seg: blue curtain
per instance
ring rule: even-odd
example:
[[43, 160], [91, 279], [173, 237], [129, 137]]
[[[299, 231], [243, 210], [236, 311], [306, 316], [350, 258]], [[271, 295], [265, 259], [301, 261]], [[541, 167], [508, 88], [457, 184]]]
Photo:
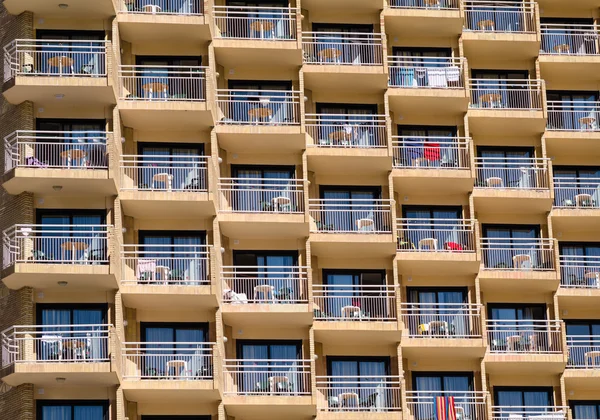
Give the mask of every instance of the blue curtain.
[[502, 407], [502, 417], [508, 417], [509, 413], [522, 411], [524, 407], [528, 407], [526, 411], [537, 412], [546, 412], [548, 407], [553, 405], [551, 389], [547, 391], [543, 390], [511, 389], [502, 390], [498, 390], [496, 394], [496, 405]]
[[[107, 405], [84, 404], [75, 402], [62, 405], [56, 405], [54, 402], [50, 405], [43, 405], [41, 409], [41, 418], [38, 420], [107, 420]], [[40, 400], [37, 404], [44, 404]]]
[[242, 371], [244, 371], [238, 379], [238, 384], [241, 385], [244, 392], [268, 392], [270, 387], [269, 378], [276, 376], [284, 376], [288, 378], [289, 388], [281, 391], [292, 392], [300, 392], [304, 390], [300, 388], [304, 382], [293, 372], [296, 364], [294, 361], [299, 359], [300, 356], [297, 345], [279, 344], [274, 343], [272, 344], [243, 344], [240, 349]]
[[600, 401], [590, 401], [588, 402], [578, 402], [572, 403], [573, 419], [600, 419]]
[[[385, 380], [384, 376], [388, 375], [389, 367], [387, 361], [367, 360], [358, 360], [332, 360], [330, 363], [330, 370], [329, 375], [332, 376], [332, 389], [331, 387], [329, 398], [333, 398], [342, 393], [353, 392], [358, 394], [360, 403], [371, 400], [375, 394], [377, 394], [382, 406], [386, 406], [385, 400], [391, 397], [384, 391]], [[348, 404], [350, 408], [358, 408], [351, 405], [356, 403], [351, 401], [340, 402], [340, 404]]]
[[[107, 257], [106, 243], [101, 238], [100, 231], [106, 228], [99, 226], [104, 222], [104, 217], [99, 214], [95, 215], [91, 214], [79, 215], [75, 213], [73, 214], [51, 214], [43, 215], [40, 219], [41, 225], [41, 238], [35, 241], [35, 250], [38, 254], [36, 258], [46, 262], [56, 260], [62, 260], [66, 262], [82, 260], [87, 253], [89, 259], [100, 259], [105, 260]], [[82, 242], [87, 245], [87, 249], [74, 249], [66, 244], [70, 240], [67, 238], [75, 238], [73, 242]], [[56, 238], [65, 238], [64, 240]]]
[[[276, 295], [288, 296], [288, 299], [298, 299], [300, 295], [300, 290], [298, 290], [298, 283], [292, 279], [297, 271], [294, 257], [290, 255], [258, 255], [257, 258], [258, 271], [257, 275], [261, 280], [262, 283], [273, 287]], [[269, 297], [263, 296], [264, 300]]]
[[101, 406], [74, 406], [74, 415], [73, 420], [103, 420], [104, 418], [105, 408]]
[[[205, 353], [201, 350], [206, 348], [203, 344], [206, 338], [204, 330], [200, 328], [182, 327], [148, 327], [144, 327], [145, 339], [146, 343], [155, 343], [147, 345], [145, 364], [142, 368], [143, 375], [148, 377], [165, 376], [180, 376], [185, 375], [194, 376], [198, 376], [201, 369], [209, 368], [210, 364], [205, 358]], [[173, 367], [168, 373], [166, 364], [172, 354], [177, 354], [176, 359], [187, 361], [188, 367], [188, 372], [175, 371]]]
[[[72, 406], [43, 406], [42, 409], [42, 420], [74, 420], [72, 414]], [[102, 416], [97, 419], [102, 420]]]
[[[330, 201], [325, 202], [331, 206], [332, 211], [326, 211], [324, 215], [324, 224], [331, 227], [335, 230], [351, 232], [357, 230], [357, 226], [356, 221], [360, 219], [373, 219], [375, 223], [374, 229], [378, 230], [382, 228], [381, 223], [381, 219], [375, 216], [374, 212], [376, 195], [374, 191], [355, 191], [333, 190], [325, 190], [323, 193], [323, 198]], [[350, 200], [362, 200], [354, 202]]]
[[166, 234], [154, 233], [150, 235], [144, 235], [140, 238], [142, 245], [153, 245], [151, 246], [142, 248], [144, 252], [144, 258], [151, 258], [156, 260], [156, 266], [163, 266], [169, 268], [168, 278], [160, 279], [157, 275], [157, 280], [170, 281], [176, 284], [181, 284], [183, 280], [187, 284], [194, 284], [199, 281], [207, 278], [207, 263], [203, 254], [205, 251], [205, 237], [199, 236], [170, 235]]

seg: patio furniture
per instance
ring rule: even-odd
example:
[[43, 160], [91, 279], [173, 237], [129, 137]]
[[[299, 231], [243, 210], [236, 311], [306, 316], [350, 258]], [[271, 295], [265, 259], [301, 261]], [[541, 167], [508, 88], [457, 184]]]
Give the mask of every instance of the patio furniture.
[[65, 252], [71, 252], [71, 260], [75, 262], [77, 251], [84, 251], [88, 249], [88, 244], [84, 242], [78, 241], [64, 241], [61, 245], [63, 252], [63, 260], [65, 260]]
[[507, 337], [506, 341], [507, 345], [507, 350], [510, 351], [516, 351], [520, 350], [521, 346], [521, 338], [523, 338], [519, 335], [515, 335]]
[[252, 22], [250, 26], [251, 30], [254, 32], [258, 32], [260, 35], [260, 39], [264, 39], [267, 32], [272, 32], [274, 28], [274, 24], [272, 21], [264, 20], [255, 20], [257, 21]]
[[425, 249], [437, 251], [438, 242], [437, 239], [433, 238], [425, 238], [418, 241], [418, 248], [419, 250], [423, 250]]
[[588, 117], [583, 117], [578, 120], [582, 130], [586, 130], [588, 129], [593, 130], [595, 126], [596, 120], [596, 118], [591, 116], [586, 116]]
[[352, 305], [348, 305], [341, 308], [341, 312], [342, 318], [360, 318], [361, 314], [361, 308], [357, 306]]
[[494, 31], [495, 29], [495, 24], [493, 20], [485, 19], [487, 20], [481, 20], [478, 22], [478, 26], [479, 30], [483, 31], [488, 30]]
[[274, 286], [266, 285], [258, 285], [254, 287], [254, 292], [253, 301], [265, 301], [275, 303]]
[[264, 122], [266, 119], [271, 118], [272, 114], [272, 110], [271, 108], [263, 107], [257, 107], [248, 110], [248, 116], [251, 121], [262, 122]]
[[[181, 360], [171, 360], [166, 362], [166, 376], [176, 377], [180, 377], [188, 375], [188, 366], [187, 361]], [[175, 369], [175, 374], [171, 376], [171, 369]]]
[[570, 46], [567, 44], [561, 44], [554, 46], [554, 48], [553, 48], [556, 53], [561, 54], [566, 53], [567, 55], [570, 51]]
[[162, 281], [164, 284], [169, 278], [170, 272], [170, 268], [166, 266], [157, 265], [155, 269], [155, 280], [158, 279]]
[[360, 406], [359, 397], [357, 393], [351, 392], [345, 392], [347, 393], [342, 393], [338, 395], [338, 399], [339, 405], [340, 407], [351, 408], [357, 408]]
[[270, 376], [269, 379], [269, 384], [270, 392], [273, 393], [290, 392], [291, 388], [290, 387], [289, 378], [285, 376]]
[[356, 222], [357, 230], [363, 232], [373, 231], [375, 230], [374, 221], [372, 218], [363, 218], [356, 220]]
[[158, 183], [163, 183], [164, 187], [168, 192], [172, 191], [172, 181], [173, 177], [171, 174], [167, 173], [159, 173], [152, 176], [152, 184], [151, 189], [154, 190], [155, 188], [155, 184]]
[[321, 62], [327, 62], [332, 61], [337, 63], [342, 55], [342, 53], [339, 49], [333, 48], [327, 48], [322, 50], [318, 53], [320, 63]]
[[281, 197], [275, 197], [271, 200], [272, 202], [272, 206], [275, 212], [286, 211], [288, 212], [291, 211], [291, 199], [288, 197], [279, 196]]
[[528, 254], [517, 254], [519, 255], [515, 255], [512, 257], [513, 263], [513, 267], [518, 269], [523, 268], [532, 268], [531, 262], [531, 256]]
[[73, 64], [73, 59], [67, 56], [55, 56], [54, 57], [50, 57], [47, 61], [50, 66], [53, 67], [58, 67], [59, 69], [59, 74], [62, 75], [63, 73], [63, 68], [66, 67], [70, 67], [71, 71], [71, 73], [74, 73]]
[[[70, 166], [81, 167], [86, 167], [86, 161], [87, 155], [86, 151], [79, 149], [70, 149], [60, 153], [61, 158], [63, 166], [72, 167]], [[73, 166], [73, 161], [75, 163]]]
[[487, 104], [489, 108], [502, 107], [502, 97], [500, 94], [496, 93], [486, 93], [479, 96], [479, 100], [482, 105], [483, 105]]
[[592, 207], [592, 203], [593, 203], [591, 195], [586, 193], [580, 193], [582, 194], [577, 194], [575, 197], [575, 202], [577, 207]]
[[148, 82], [142, 86], [142, 88], [148, 98], [153, 99], [154, 96], [154, 92], [162, 92], [165, 99], [168, 97], [168, 85], [164, 83], [158, 82]]
[[163, 10], [162, 9], [160, 6], [156, 5], [146, 5], [144, 6], [143, 6], [142, 10], [147, 13], [151, 13], [154, 14], [159, 13]]
[[430, 323], [429, 321], [429, 326], [428, 330], [430, 335], [449, 335], [448, 323], [445, 321], [431, 321]]
[[585, 365], [586, 367], [591, 366], [600, 366], [600, 351], [588, 351], [587, 353], [586, 351], [584, 355], [585, 359]]
[[498, 177], [490, 177], [486, 179], [486, 183], [487, 187], [503, 188], [504, 186], [502, 178]]

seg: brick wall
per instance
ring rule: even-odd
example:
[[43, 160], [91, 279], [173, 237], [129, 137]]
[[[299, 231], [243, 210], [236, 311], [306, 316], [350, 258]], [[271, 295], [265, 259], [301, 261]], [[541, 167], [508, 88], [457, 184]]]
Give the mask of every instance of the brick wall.
[[10, 387], [4, 384], [0, 384], [0, 416], [4, 419], [9, 420], [32, 420], [35, 418], [34, 413], [34, 392], [32, 384], [24, 384], [17, 387]]

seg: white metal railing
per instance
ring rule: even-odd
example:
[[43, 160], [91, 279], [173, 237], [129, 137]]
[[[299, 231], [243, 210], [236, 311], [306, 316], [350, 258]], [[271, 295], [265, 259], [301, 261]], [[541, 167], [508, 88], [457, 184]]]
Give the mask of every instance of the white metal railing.
[[600, 178], [567, 178], [555, 177], [553, 181], [554, 187], [554, 203], [553, 207], [558, 208], [600, 208]]
[[600, 336], [592, 336], [568, 335], [566, 338], [568, 350], [568, 357], [567, 368], [600, 368]]
[[459, 0], [389, 0], [389, 7], [394, 8], [421, 9], [435, 10], [444, 9], [448, 9], [459, 10]]
[[13, 326], [0, 333], [2, 352], [2, 368], [15, 363], [53, 363], [102, 362], [108, 362], [110, 358], [110, 331], [111, 325], [105, 324], [78, 324], [74, 325], [37, 325]]
[[563, 55], [598, 55], [600, 52], [598, 41], [599, 37], [598, 32], [593, 25], [565, 24], [551, 24], [543, 23], [541, 26], [541, 45], [540, 54]]
[[393, 160], [393, 168], [399, 168], [466, 169], [470, 169], [470, 148], [471, 138], [459, 137], [420, 136], [416, 135], [414, 136], [392, 136]]
[[465, 60], [461, 57], [433, 57], [411, 56], [392, 56], [388, 58], [389, 68], [389, 75], [388, 86], [402, 88], [422, 88], [447, 89], [464, 88], [463, 65]]
[[111, 133], [103, 132], [79, 131], [34, 131], [18, 130], [5, 137], [5, 173], [16, 167], [23, 167], [39, 169], [46, 168], [75, 169], [104, 169], [108, 168], [107, 155], [107, 142]]
[[455, 418], [458, 420], [486, 420], [488, 416], [487, 411], [487, 393], [482, 391], [406, 391], [406, 401], [409, 412], [411, 413], [415, 420], [425, 420], [437, 418], [436, 414], [438, 411], [435, 405], [440, 402], [447, 403], [449, 398], [452, 397], [454, 401], [454, 416], [448, 413], [448, 418]]
[[197, 66], [149, 65], [121, 65], [118, 72], [119, 82], [119, 100], [145, 101], [206, 102], [206, 67]]
[[263, 213], [304, 213], [304, 180], [298, 179], [244, 178], [220, 178], [218, 185], [220, 210], [224, 212]]
[[199, 16], [203, 14], [204, 0], [120, 0], [120, 6], [119, 13], [138, 14], [165, 15]]
[[549, 158], [512, 158], [478, 157], [474, 159], [476, 172], [476, 188], [499, 189], [549, 190], [549, 173], [548, 168]]
[[481, 326], [481, 305], [464, 303], [403, 303], [401, 306], [401, 314], [405, 329], [407, 330], [410, 337], [435, 338], [478, 338], [482, 337]]
[[108, 251], [109, 247], [108, 240], [112, 226], [106, 225], [87, 225], [81, 224], [77, 225], [45, 224], [40, 225], [26, 224], [17, 224], [3, 231], [3, 269], [16, 263], [75, 264], [107, 264], [109, 260]]
[[16, 76], [43, 76], [62, 77], [66, 76], [89, 77], [95, 77], [106, 76], [106, 41], [98, 40], [49, 40], [17, 39], [7, 44], [4, 48], [4, 83]]
[[397, 321], [396, 306], [396, 287], [392, 285], [329, 285], [313, 284], [314, 316], [316, 320], [327, 321]]
[[600, 288], [600, 256], [566, 255], [559, 255], [559, 261], [561, 273], [561, 277], [560, 286], [566, 288]]
[[121, 350], [122, 356], [122, 375], [125, 380], [140, 379], [203, 380], [209, 380], [213, 378], [214, 343], [203, 342], [124, 342]]
[[330, 148], [340, 147], [347, 148], [387, 148], [386, 115], [358, 114], [306, 114], [305, 119], [306, 132], [311, 136], [314, 141], [310, 146]]
[[308, 280], [307, 273], [310, 267], [298, 266], [223, 266], [221, 270], [221, 278], [224, 284], [223, 302], [236, 304], [243, 303], [278, 304], [297, 304], [308, 303]]
[[278, 41], [293, 40], [297, 39], [296, 9], [288, 7], [222, 6], [213, 6], [213, 12], [215, 25], [218, 31], [215, 37], [227, 39], [241, 39], [264, 40]]
[[489, 346], [489, 351], [493, 353], [525, 353], [530, 354], [553, 353], [563, 353], [561, 321], [551, 320], [487, 320], [486, 324]]
[[383, 34], [379, 33], [353, 33], [331, 32], [303, 32], [302, 39], [304, 58], [304, 62], [308, 64], [360, 65], [370, 65], [381, 66], [383, 63]]
[[311, 232], [328, 233], [392, 233], [392, 228], [391, 211], [392, 201], [388, 199], [309, 199], [309, 210], [311, 218]]
[[547, 101], [547, 108], [548, 119], [547, 128], [548, 131], [579, 131], [583, 132], [590, 131], [600, 131], [600, 102], [596, 101]]
[[543, 80], [517, 79], [470, 79], [470, 108], [499, 109], [518, 110], [542, 110], [542, 96]]
[[145, 285], [169, 285], [192, 286], [210, 284], [210, 253], [211, 247], [206, 245], [181, 245], [122, 245], [121, 253], [122, 283], [128, 285], [134, 284]]
[[154, 191], [204, 192], [208, 190], [208, 181], [207, 177], [208, 157], [204, 156], [182, 155], [138, 155], [123, 155], [120, 161], [121, 175], [121, 190]]
[[316, 376], [317, 406], [318, 411], [367, 412], [395, 412], [401, 410], [401, 382], [399, 376]]
[[568, 414], [569, 407], [565, 406], [492, 406], [492, 420], [511, 420], [515, 419], [530, 420], [565, 420], [569, 417]]
[[300, 98], [304, 96], [298, 91], [274, 90], [230, 89], [217, 89], [216, 98], [217, 106], [220, 113], [219, 124], [279, 126], [283, 125], [300, 125]]
[[480, 246], [482, 253], [484, 269], [503, 270], [538, 271], [554, 271], [555, 265], [554, 240], [546, 238], [481, 238]]
[[452, 219], [433, 219], [397, 218], [398, 246], [398, 250], [416, 252], [475, 252], [474, 220]]
[[294, 396], [311, 395], [311, 361], [298, 359], [223, 359], [224, 386], [223, 393], [230, 395], [253, 395], [276, 396]]
[[473, 31], [490, 32], [521, 33], [535, 33], [536, 29], [535, 2], [529, 1], [515, 1], [465, 0], [464, 4], [465, 16], [465, 29]]

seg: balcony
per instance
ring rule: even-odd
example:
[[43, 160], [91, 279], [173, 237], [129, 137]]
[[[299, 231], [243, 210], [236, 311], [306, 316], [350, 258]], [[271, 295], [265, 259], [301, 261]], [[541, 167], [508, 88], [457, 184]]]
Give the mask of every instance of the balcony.
[[107, 144], [112, 140], [112, 133], [102, 132], [95, 133], [82, 131], [78, 132], [32, 131], [18, 130], [4, 138], [5, 154], [5, 169], [2, 186], [11, 194], [17, 195], [26, 191], [38, 194], [55, 194], [54, 186], [60, 185], [65, 194], [74, 195], [113, 195], [117, 192], [114, 180], [109, 177]]
[[471, 134], [482, 135], [537, 135], [544, 132], [546, 124], [546, 116], [543, 109], [544, 85], [543, 80], [513, 79], [515, 80], [470, 79], [470, 94], [471, 100], [467, 115], [469, 119], [469, 127]]
[[408, 56], [392, 56], [388, 58], [389, 75], [387, 95], [389, 99], [390, 110], [403, 116], [409, 115], [420, 116], [424, 112], [440, 115], [462, 116], [467, 110], [469, 99], [465, 85], [465, 60], [461, 57], [434, 57]]
[[347, 258], [359, 255], [363, 258], [379, 256], [391, 256], [395, 254], [393, 239], [392, 209], [393, 201], [388, 199], [309, 199], [310, 227], [310, 238], [312, 249], [314, 255], [324, 254], [343, 258]]
[[39, 386], [56, 384], [56, 376], [63, 377], [70, 386], [86, 385], [109, 386], [118, 384], [117, 374], [111, 368], [112, 343], [115, 332], [111, 325], [93, 325], [80, 324], [76, 325], [45, 325], [13, 326], [1, 332], [3, 381], [12, 387], [27, 383], [32, 383]]
[[209, 20], [204, 13], [204, 0], [117, 0], [117, 17], [120, 35], [123, 39], [133, 43], [154, 43], [158, 42], [165, 43], [179, 42], [183, 39], [195, 42], [205, 42], [211, 39], [209, 24]]
[[221, 275], [223, 294], [223, 304], [222, 309], [224, 321], [229, 325], [237, 325], [248, 323], [255, 325], [311, 325], [312, 317], [309, 311], [308, 271], [311, 267], [297, 266], [222, 266]]
[[565, 385], [571, 389], [578, 388], [597, 389], [599, 376], [598, 371], [600, 368], [600, 337], [596, 336], [586, 336], [575, 335], [566, 337], [566, 342], [568, 350], [568, 359], [566, 369], [564, 375]]
[[315, 415], [315, 410], [312, 397], [311, 374], [311, 360], [292, 359], [224, 359], [223, 364], [223, 402], [228, 414], [240, 418], [248, 417], [253, 418], [276, 418], [295, 417], [309, 418]]
[[551, 214], [553, 222], [553, 227], [558, 231], [564, 231], [583, 232], [590, 229], [594, 222], [596, 217], [600, 216], [600, 178], [555, 178], [553, 183], [554, 187], [554, 202]]
[[213, 6], [214, 26], [214, 44], [217, 61], [222, 65], [230, 67], [242, 64], [259, 67], [269, 62], [275, 65], [293, 68], [302, 65], [301, 45], [298, 39], [299, 14], [296, 8], [287, 7]]
[[305, 114], [305, 126], [308, 136], [307, 154], [310, 170], [317, 172], [334, 172], [343, 173], [351, 167], [353, 171], [368, 172], [387, 172], [389, 168], [389, 157], [386, 122], [388, 118], [384, 115], [352, 114]]
[[208, 68], [197, 66], [159, 66], [137, 65], [121, 65], [118, 70], [119, 86], [119, 107], [123, 124], [134, 129], [147, 130], [205, 130], [214, 125], [213, 115], [207, 104], [206, 89]]
[[542, 419], [563, 420], [567, 420], [570, 416], [568, 415], [569, 407], [565, 406], [496, 406], [491, 406], [492, 416], [492, 420], [506, 420], [510, 418], [518, 418], [530, 420]]
[[120, 197], [125, 215], [140, 218], [162, 218], [172, 216], [175, 211], [179, 217], [187, 218], [216, 215], [216, 211], [212, 198], [212, 191], [209, 192], [210, 183], [209, 170], [212, 164], [207, 156], [181, 155], [166, 156], [162, 155], [123, 155], [120, 161]]
[[529, 1], [505, 1], [465, 0], [464, 4], [465, 22], [462, 37], [466, 56], [473, 56], [487, 63], [493, 62], [497, 63], [504, 59], [519, 60], [527, 60], [537, 57], [540, 47], [540, 38], [537, 32], [537, 24], [539, 17], [539, 11], [535, 2]]
[[216, 343], [200, 342], [125, 342], [120, 349], [121, 388], [124, 392], [125, 398], [129, 401], [141, 402], [164, 401], [193, 404], [216, 402], [220, 397], [214, 378], [214, 355], [217, 350]]
[[304, 198], [305, 180], [297, 179], [238, 178], [220, 178], [218, 185], [219, 197], [219, 214], [221, 226], [221, 233], [230, 237], [271, 239], [277, 237], [308, 237], [308, 227], [305, 217], [305, 203]]
[[405, 36], [409, 36], [426, 31], [432, 36], [437, 37], [458, 37], [462, 33], [463, 25], [463, 14], [460, 10], [459, 0], [390, 0], [388, 7], [384, 9], [383, 14], [385, 21], [385, 26], [387, 33], [394, 35], [399, 34]]
[[557, 293], [561, 307], [572, 307], [580, 309], [587, 307], [594, 311], [600, 301], [600, 257], [596, 256], [570, 255], [559, 255], [560, 273], [560, 287]]
[[475, 186], [472, 194], [477, 210], [482, 213], [508, 213], [513, 212], [518, 208], [520, 213], [532, 212], [547, 213], [552, 207], [552, 201], [549, 172], [550, 160], [545, 158], [475, 158], [475, 171], [476, 175]]
[[[47, 105], [66, 107], [87, 105], [107, 106], [115, 103], [113, 88], [109, 84], [107, 73], [107, 53], [111, 48], [110, 42], [97, 40], [81, 41], [49, 40], [17, 39], [4, 46], [4, 86], [3, 93], [7, 101], [13, 104], [19, 104], [25, 101], [35, 102], [38, 106]], [[58, 105], [57, 100], [62, 100]]]
[[204, 245], [176, 245], [175, 247], [159, 245], [129, 245], [122, 245], [121, 252], [121, 282], [120, 289], [123, 301], [127, 307], [141, 309], [165, 309], [173, 307], [195, 309], [199, 307], [216, 307], [217, 303], [214, 286], [211, 277], [211, 254], [214, 248]]
[[400, 333], [398, 325], [396, 285], [362, 285], [358, 286], [342, 285], [331, 285], [313, 284], [313, 290], [314, 326], [315, 340], [322, 343], [333, 343], [358, 344], [365, 341], [381, 343], [396, 343], [400, 341]]
[[544, 136], [548, 154], [564, 155], [575, 154], [585, 155], [591, 149], [597, 146], [600, 129], [600, 116], [599, 112], [600, 108], [600, 102], [596, 101], [548, 101], [547, 106], [548, 122]]
[[109, 264], [111, 257], [109, 240], [112, 235], [112, 225], [36, 225], [18, 224], [3, 231], [3, 281], [8, 288], [15, 289], [30, 287], [41, 289], [50, 288], [67, 284], [71, 287], [81, 287], [105, 290], [118, 288], [113, 268]]
[[113, 0], [99, 0], [91, 3], [87, 0], [70, 0], [68, 9], [59, 8], [57, 4], [48, 2], [44, 0], [4, 0], [3, 5], [11, 15], [19, 15], [26, 11], [30, 11], [39, 16], [58, 18], [64, 18], [68, 16], [70, 18], [109, 18], [115, 15]]
[[475, 230], [476, 220], [448, 219], [413, 219], [399, 218], [396, 222], [398, 236], [397, 251], [397, 257], [400, 273], [408, 275], [427, 274], [435, 275], [443, 272], [448, 275], [469, 275], [477, 273], [479, 269], [479, 259], [476, 247]]
[[384, 64], [383, 44], [385, 35], [380, 33], [307, 32], [302, 32], [302, 44], [304, 63], [302, 68], [306, 89], [328, 92], [350, 90], [355, 94], [378, 93], [385, 90], [387, 76]]
[[392, 136], [392, 148], [393, 156], [392, 173], [395, 191], [400, 195], [406, 195], [421, 194], [423, 190], [433, 194], [462, 194], [470, 192], [474, 182], [471, 167], [472, 141], [468, 137], [456, 137], [452, 138], [431, 136]]
[[539, 60], [542, 77], [558, 89], [569, 88], [568, 83], [572, 83], [572, 75], [577, 74], [578, 86], [588, 85], [590, 89], [594, 88], [592, 84], [596, 74], [596, 68], [600, 61], [600, 55], [599, 34], [594, 25], [541, 24], [541, 46]]
[[437, 414], [436, 404], [437, 398], [445, 398], [454, 397], [455, 414], [457, 419], [485, 420], [488, 419], [488, 404], [487, 406], [488, 393], [481, 391], [446, 391], [442, 392], [430, 391], [406, 391], [406, 402], [409, 413], [411, 419], [418, 420], [435, 419]]
[[402, 407], [401, 399], [402, 389], [400, 376], [317, 376], [316, 381], [318, 417], [326, 419], [360, 419], [367, 415], [373, 419], [382, 420], [399, 418]]

